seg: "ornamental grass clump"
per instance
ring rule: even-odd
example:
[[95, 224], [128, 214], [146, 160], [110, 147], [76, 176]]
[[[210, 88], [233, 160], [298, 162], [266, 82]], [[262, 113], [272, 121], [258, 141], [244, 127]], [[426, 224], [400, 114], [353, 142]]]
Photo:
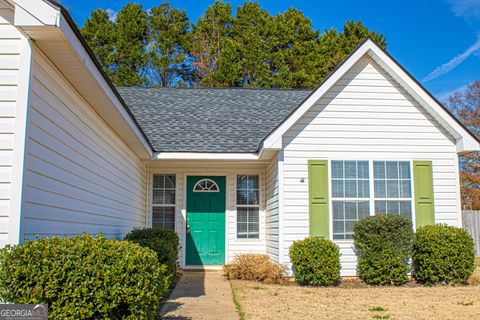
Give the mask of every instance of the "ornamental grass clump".
[[290, 248], [290, 257], [294, 276], [297, 282], [303, 285], [322, 286], [336, 285], [339, 281], [340, 273], [340, 255], [338, 246], [331, 241], [318, 238], [311, 237], [299, 241], [295, 241]]
[[416, 281], [428, 285], [466, 283], [472, 275], [475, 269], [475, 254], [473, 241], [471, 237], [465, 230], [447, 225], [432, 225], [419, 228], [415, 234], [413, 245], [413, 275]]
[[0, 297], [3, 301], [18, 304], [48, 304], [49, 312], [49, 319], [152, 319], [158, 315], [159, 303], [167, 291], [163, 279], [167, 269], [158, 262], [155, 252], [130, 242], [107, 239], [102, 236], [94, 237], [85, 234], [70, 238], [47, 238], [34, 241], [26, 241], [23, 245], [8, 246], [0, 250]]
[[227, 278], [233, 280], [245, 280], [262, 282], [268, 284], [284, 284], [287, 282], [286, 273], [286, 267], [272, 261], [267, 255], [261, 254], [241, 254], [236, 257], [232, 263], [224, 266], [224, 273]]
[[413, 232], [411, 220], [400, 215], [384, 214], [380, 214], [363, 218], [354, 225], [354, 245], [358, 257], [357, 268], [357, 273], [360, 279], [368, 284], [375, 285], [403, 285], [408, 279], [407, 275], [410, 270], [409, 263], [411, 253]]

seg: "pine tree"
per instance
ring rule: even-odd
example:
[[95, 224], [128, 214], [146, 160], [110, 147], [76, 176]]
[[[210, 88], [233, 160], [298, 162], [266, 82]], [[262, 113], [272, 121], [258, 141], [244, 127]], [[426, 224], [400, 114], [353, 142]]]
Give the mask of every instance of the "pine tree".
[[318, 55], [318, 42], [319, 32], [313, 29], [311, 20], [304, 16], [302, 12], [296, 9], [292, 8], [275, 16], [273, 20], [272, 34], [268, 42], [269, 57], [272, 76], [271, 86], [282, 88], [310, 88], [316, 86], [318, 81], [321, 60]]
[[172, 7], [166, 2], [160, 5], [151, 9], [149, 15], [150, 35], [149, 39], [150, 57], [150, 66], [149, 75], [151, 84], [164, 87], [183, 86], [188, 85], [191, 80], [192, 73], [191, 68], [188, 63], [188, 52], [191, 47], [190, 23], [185, 11], [181, 11]]
[[192, 47], [191, 54], [193, 61], [193, 65], [196, 72], [197, 81], [200, 85], [217, 86], [217, 82], [212, 80], [212, 74], [217, 68], [225, 45], [231, 34], [233, 18], [231, 4], [216, 0], [216, 2], [207, 8], [203, 16], [199, 18], [192, 31]]
[[114, 72], [113, 70], [112, 79], [115, 84], [119, 86], [134, 86], [143, 85], [146, 81], [146, 68], [148, 60], [147, 51], [147, 15], [140, 4], [126, 4], [118, 13], [115, 20], [114, 29], [116, 34], [115, 51], [112, 58]]
[[87, 42], [98, 60], [108, 75], [112, 76], [112, 71], [111, 67], [112, 61], [112, 56], [115, 49], [116, 35], [113, 22], [111, 21], [107, 12], [101, 9], [96, 10], [91, 12], [91, 16], [85, 22], [81, 32]]

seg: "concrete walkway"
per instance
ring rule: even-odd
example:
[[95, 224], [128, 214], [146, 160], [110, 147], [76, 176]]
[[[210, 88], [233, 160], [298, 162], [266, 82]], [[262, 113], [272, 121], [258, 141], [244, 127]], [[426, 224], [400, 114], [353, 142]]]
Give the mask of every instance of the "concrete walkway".
[[161, 314], [164, 319], [199, 319], [212, 320], [216, 319], [229, 320], [238, 320], [239, 317], [234, 304], [230, 284], [223, 276], [222, 271], [183, 271], [182, 277], [162, 309]]

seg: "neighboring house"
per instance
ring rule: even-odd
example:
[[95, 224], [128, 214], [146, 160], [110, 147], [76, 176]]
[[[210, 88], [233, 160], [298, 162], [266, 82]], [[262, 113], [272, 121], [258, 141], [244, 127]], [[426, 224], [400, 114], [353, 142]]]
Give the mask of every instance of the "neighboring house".
[[223, 265], [240, 253], [266, 253], [275, 261], [288, 264], [290, 244], [311, 235], [333, 240], [341, 247], [342, 275], [354, 275], [356, 261], [352, 239], [352, 225], [362, 217], [382, 212], [404, 215], [412, 219], [415, 228], [425, 224], [442, 223], [461, 226], [458, 157], [461, 153], [480, 149], [479, 142], [386, 53], [370, 40], [365, 41], [316, 90], [171, 89], [114, 88], [91, 55], [69, 14], [55, 2], [38, 0], [0, 0], [0, 244], [23, 242], [24, 237], [73, 235], [85, 232], [121, 238], [133, 228], [149, 226], [176, 230], [182, 243], [180, 266]]

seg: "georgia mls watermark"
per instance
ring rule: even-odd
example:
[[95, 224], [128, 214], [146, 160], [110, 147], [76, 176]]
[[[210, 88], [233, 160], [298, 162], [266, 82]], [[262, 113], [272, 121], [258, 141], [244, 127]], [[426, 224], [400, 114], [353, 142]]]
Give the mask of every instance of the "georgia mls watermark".
[[0, 320], [48, 320], [48, 305], [44, 304], [0, 304]]

